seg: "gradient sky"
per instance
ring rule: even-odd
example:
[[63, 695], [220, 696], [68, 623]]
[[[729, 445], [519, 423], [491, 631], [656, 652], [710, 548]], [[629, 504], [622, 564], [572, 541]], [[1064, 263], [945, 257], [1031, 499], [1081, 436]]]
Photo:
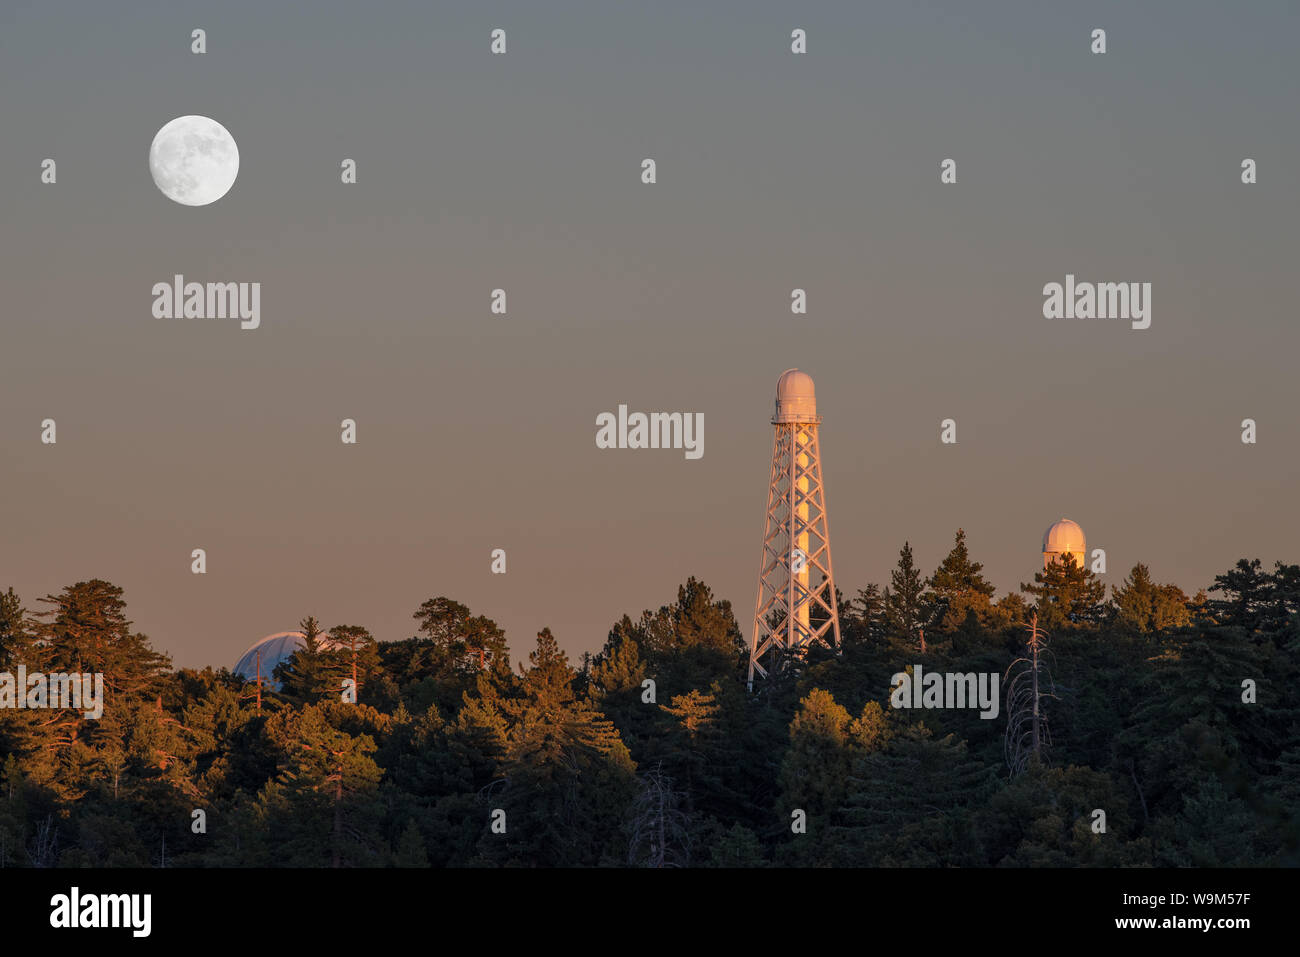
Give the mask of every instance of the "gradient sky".
[[[181, 666], [232, 665], [249, 644], [312, 613], [326, 625], [363, 624], [382, 640], [409, 637], [420, 602], [446, 594], [499, 621], [519, 659], [548, 624], [571, 656], [599, 648], [617, 617], [668, 602], [691, 574], [731, 601], [747, 635], [754, 606], [776, 377], [796, 365], [817, 380], [833, 559], [842, 591], [885, 580], [905, 538], [928, 574], [961, 528], [1002, 593], [1033, 576], [1045, 527], [1068, 515], [1108, 554], [1111, 585], [1137, 561], [1192, 592], [1243, 556], [1300, 561], [1296, 258], [1300, 12], [1293, 3], [653, 3], [7, 2], [0, 9], [0, 582], [28, 605], [74, 581], [102, 577], [125, 588], [130, 618]], [[219, 120], [238, 140], [242, 165], [232, 192], [211, 207], [183, 208], [158, 193], [146, 165], [151, 138], [169, 119], [194, 112]], [[151, 286], [177, 272], [192, 280], [262, 282], [262, 325], [153, 319]], [[1152, 325], [1043, 319], [1041, 287], [1070, 273], [1082, 280], [1152, 282]], [[596, 449], [594, 417], [623, 403], [633, 410], [703, 412], [706, 454]], [[509, 316], [489, 314], [489, 291], [508, 291]], [[809, 316], [791, 317], [789, 294], [807, 288]], [[1241, 158], [1258, 160], [1259, 184], [1239, 184]], [[507, 55], [487, 52], [492, 27], [508, 30]], [[808, 55], [788, 52], [793, 27], [809, 31]], [[1089, 54], [1091, 28], [1108, 30], [1108, 54]], [[942, 418], [958, 420], [958, 445], [939, 444]], [[339, 442], [342, 418], [358, 420], [358, 445]], [[342, 158], [358, 161], [358, 184], [339, 184]], [[39, 443], [43, 418], [58, 420], [58, 445]], [[1240, 443], [1242, 418], [1258, 420], [1258, 445]], [[957, 159], [958, 184], [939, 184], [943, 158]], [[208, 574], [189, 573], [194, 547], [208, 550]], [[489, 573], [494, 547], [508, 550], [508, 574]], [[645, 156], [658, 160], [658, 184], [638, 181]], [[42, 158], [57, 159], [58, 184], [40, 183]], [[208, 53], [189, 53], [192, 28], [207, 30]]]

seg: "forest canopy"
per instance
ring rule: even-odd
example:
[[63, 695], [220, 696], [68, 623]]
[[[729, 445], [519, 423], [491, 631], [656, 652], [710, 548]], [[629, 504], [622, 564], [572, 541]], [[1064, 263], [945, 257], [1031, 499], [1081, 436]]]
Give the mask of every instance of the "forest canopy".
[[[128, 621], [124, 590], [100, 579], [75, 583], [28, 606], [11, 588], [0, 596], [0, 673], [102, 673], [104, 713], [95, 720], [69, 708], [0, 708], [0, 866], [389, 867], [512, 866], [1293, 866], [1300, 861], [1300, 699], [1300, 566], [1241, 559], [1196, 596], [1155, 580], [1141, 563], [1109, 589], [1067, 556], [1000, 598], [958, 531], [951, 553], [926, 577], [905, 544], [888, 584], [836, 595], [843, 639], [840, 653], [819, 646], [746, 689], [748, 650], [730, 603], [691, 577], [668, 604], [614, 622], [600, 651], [572, 661], [547, 627], [515, 659], [497, 622], [443, 595], [415, 608], [411, 637], [379, 642], [364, 626], [301, 619], [304, 646], [277, 670], [278, 689], [220, 669], [179, 669]], [[926, 673], [996, 673], [1007, 697], [995, 721], [970, 708], [896, 708], [890, 704], [895, 676], [919, 665]], [[1008, 689], [1018, 673], [1032, 678], [1032, 717], [1017, 719]], [[1014, 748], [1007, 728], [1026, 729]]]

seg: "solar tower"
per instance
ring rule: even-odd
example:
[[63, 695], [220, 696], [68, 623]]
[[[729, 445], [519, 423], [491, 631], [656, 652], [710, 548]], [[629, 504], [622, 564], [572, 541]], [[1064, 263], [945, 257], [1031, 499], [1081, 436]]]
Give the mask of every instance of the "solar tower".
[[817, 413], [813, 380], [805, 373], [790, 368], [778, 380], [773, 426], [775, 430], [754, 624], [751, 635], [748, 686], [752, 691], [755, 672], [765, 678], [784, 663], [802, 660], [809, 645], [818, 640], [840, 649], [840, 629], [835, 594], [818, 431], [821, 418]]

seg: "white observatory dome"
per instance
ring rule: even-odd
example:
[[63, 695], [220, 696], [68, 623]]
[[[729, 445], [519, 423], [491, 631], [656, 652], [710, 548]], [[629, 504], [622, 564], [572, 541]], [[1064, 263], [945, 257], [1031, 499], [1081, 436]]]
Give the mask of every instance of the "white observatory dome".
[[1086, 539], [1082, 528], [1074, 521], [1062, 518], [1047, 529], [1043, 537], [1043, 560], [1045, 569], [1053, 560], [1070, 553], [1082, 568], [1086, 558]]
[[796, 369], [789, 369], [782, 374], [777, 383], [776, 406], [773, 422], [817, 422], [815, 391], [812, 378], [807, 374]]
[[[273, 673], [276, 666], [287, 660], [297, 651], [306, 647], [306, 638], [302, 632], [286, 631], [272, 634], [258, 641], [245, 652], [234, 668], [234, 672], [249, 681], [256, 681], [258, 672], [258, 654], [260, 650], [260, 669], [263, 682], [275, 690], [280, 690], [280, 683], [274, 679]], [[317, 637], [317, 647], [325, 650], [334, 649], [338, 644], [322, 635]]]

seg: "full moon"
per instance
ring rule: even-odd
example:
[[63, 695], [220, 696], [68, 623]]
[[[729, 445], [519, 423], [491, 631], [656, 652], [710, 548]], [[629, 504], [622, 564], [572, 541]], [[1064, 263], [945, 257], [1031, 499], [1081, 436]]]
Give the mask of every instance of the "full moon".
[[172, 120], [162, 127], [153, 139], [149, 155], [150, 170], [154, 181], [161, 192], [175, 202], [189, 206], [201, 206], [211, 204], [225, 195], [234, 183], [239, 170], [239, 152], [234, 138], [219, 122], [203, 116], [187, 115]]

